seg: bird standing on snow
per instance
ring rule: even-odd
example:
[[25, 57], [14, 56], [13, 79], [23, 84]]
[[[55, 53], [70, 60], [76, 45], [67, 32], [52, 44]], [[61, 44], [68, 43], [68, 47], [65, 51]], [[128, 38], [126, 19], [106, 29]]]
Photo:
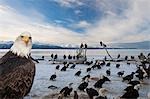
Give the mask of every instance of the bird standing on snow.
[[109, 68], [108, 70], [106, 70], [107, 77], [108, 76], [110, 76], [111, 72]]
[[93, 99], [94, 96], [98, 96], [100, 94], [97, 92], [98, 91], [92, 88], [87, 88], [86, 91], [90, 99]]
[[56, 71], [52, 76], [51, 74], [50, 80], [54, 81], [55, 80], [57, 76], [56, 75]]
[[28, 94], [29, 93], [32, 86], [35, 74], [35, 65], [32, 61], [31, 56], [30, 58], [30, 53], [32, 46], [32, 38], [30, 33], [26, 32], [25, 32], [18, 36], [10, 50], [0, 59], [0, 99], [18, 99], [22, 98]]
[[65, 98], [66, 97], [69, 96], [73, 89], [72, 86], [73, 83], [70, 83], [69, 86], [64, 87], [60, 92], [60, 94], [63, 94]]
[[80, 91], [84, 91], [84, 89], [86, 89], [88, 85], [89, 79], [88, 77], [87, 77], [84, 82], [79, 85], [78, 88]]
[[75, 73], [75, 76], [80, 76], [81, 72], [81, 69]]
[[125, 93], [123, 93], [125, 94], [121, 96], [121, 98], [130, 99], [137, 99], [139, 96], [139, 91], [138, 93], [139, 88], [140, 87], [136, 85], [136, 86], [133, 87], [135, 88], [132, 88]]

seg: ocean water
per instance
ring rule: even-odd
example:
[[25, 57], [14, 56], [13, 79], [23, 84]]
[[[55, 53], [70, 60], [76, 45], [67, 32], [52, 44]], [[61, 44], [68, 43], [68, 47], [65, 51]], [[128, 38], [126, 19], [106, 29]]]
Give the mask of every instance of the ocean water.
[[[32, 52], [32, 57], [37, 58], [41, 58], [41, 56], [45, 56], [45, 60], [44, 61], [40, 61], [40, 63], [36, 64], [36, 73], [33, 85], [29, 95], [29, 96], [26, 97], [26, 99], [32, 98], [30, 99], [57, 99], [58, 96], [53, 94], [58, 94], [61, 89], [66, 86], [70, 83], [72, 82], [73, 84], [73, 89], [77, 91], [79, 95], [80, 99], [82, 99], [81, 97], [87, 94], [77, 90], [77, 88], [81, 82], [81, 78], [88, 74], [86, 71], [86, 68], [93, 66], [91, 65], [89, 66], [81, 64], [76, 65], [75, 69], [70, 69], [68, 68], [66, 72], [61, 72], [60, 70], [56, 70], [55, 68], [57, 64], [52, 64], [47, 60], [51, 59], [50, 56], [53, 52], [53, 54], [58, 54], [58, 57], [62, 58], [63, 55], [76, 55], [76, 50], [70, 49], [72, 50], [66, 49], [68, 50], [62, 49], [37, 49], [39, 50], [33, 49]], [[108, 89], [109, 90], [108, 95], [108, 99], [115, 99], [120, 96], [123, 95], [124, 91], [123, 90], [127, 85], [127, 83], [125, 82], [121, 82], [122, 78], [121, 78], [117, 76], [117, 72], [120, 71], [124, 70], [125, 71], [125, 75], [127, 75], [136, 70], [136, 64], [127, 65], [126, 62], [120, 62], [121, 65], [119, 69], [115, 67], [116, 63], [111, 63], [111, 66], [109, 67], [104, 66], [102, 69], [98, 70], [92, 70], [89, 74], [93, 77], [98, 77], [101, 75], [106, 75], [106, 70], [110, 68], [111, 70], [111, 76], [107, 77], [109, 78], [113, 81], [105, 83], [103, 87]], [[150, 54], [150, 50], [140, 49], [110, 49], [109, 52], [113, 58], [116, 58], [119, 53], [121, 56], [121, 58], [124, 58], [126, 55], [131, 56], [131, 55], [136, 57], [135, 58], [142, 52], [146, 57], [149, 52]], [[93, 50], [87, 50], [87, 56], [88, 60], [103, 59], [105, 55], [106, 57], [107, 55], [104, 49], [95, 49]], [[139, 91], [140, 95], [140, 98], [138, 99], [146, 99], [147, 97], [148, 92], [150, 92], [150, 80], [145, 79]], [[57, 76], [56, 81], [50, 81], [49, 79], [51, 75], [55, 73], [56, 71]], [[81, 69], [82, 71], [81, 76], [79, 77], [75, 77], [74, 74]], [[51, 85], [54, 85], [58, 87], [58, 89], [52, 90], [47, 87]], [[9, 50], [0, 50], [0, 57], [1, 57]], [[94, 85], [95, 81], [90, 81], [88, 87], [92, 87], [93, 89], [93, 83]], [[64, 67], [62, 66], [64, 65], [60, 64], [60, 68]], [[72, 97], [68, 97], [66, 98], [68, 99], [72, 99]], [[73, 91], [71, 95], [72, 96], [73, 95]], [[138, 78], [133, 78], [136, 79]]]

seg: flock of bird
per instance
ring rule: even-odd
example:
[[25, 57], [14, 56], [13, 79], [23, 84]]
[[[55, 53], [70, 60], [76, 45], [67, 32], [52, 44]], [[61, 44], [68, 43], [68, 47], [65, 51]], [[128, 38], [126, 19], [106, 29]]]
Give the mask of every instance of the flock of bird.
[[[74, 90], [74, 99], [80, 99], [78, 92], [83, 92], [88, 94], [89, 99], [108, 99], [107, 94], [109, 91], [108, 89], [103, 87], [103, 84], [106, 82], [111, 82], [111, 80], [109, 77], [111, 76], [111, 62], [105, 62], [106, 58], [105, 57], [103, 61], [97, 61], [99, 60], [93, 61], [85, 61], [84, 64], [89, 66], [86, 68], [86, 72], [89, 73], [81, 79], [81, 82], [76, 89], [73, 89], [72, 85], [73, 85], [72, 81], [68, 86], [66, 86], [60, 90], [58, 97], [58, 99], [62, 99], [65, 97], [69, 97], [71, 94], [73, 90]], [[126, 83], [129, 85], [125, 88], [124, 89], [125, 93], [117, 97], [120, 98], [127, 99], [131, 98], [132, 99], [136, 99], [140, 96], [139, 94], [139, 90], [143, 81], [143, 79], [149, 79], [150, 77], [150, 64], [145, 62], [141, 61], [139, 65], [137, 65], [137, 69], [130, 74], [126, 75], [124, 75], [124, 72], [126, 71], [119, 71], [115, 74], [119, 77], [122, 78], [122, 82]], [[90, 73], [92, 70], [101, 69], [106, 66], [106, 67], [110, 67], [110, 68], [106, 70], [106, 75], [108, 76], [101, 75], [101, 77], [91, 77]], [[57, 70], [61, 70], [59, 71], [64, 72], [68, 70], [66, 69], [74, 69], [76, 68], [76, 64], [75, 63], [73, 64], [72, 65], [67, 62], [64, 62], [63, 65], [65, 65], [61, 68], [59, 64], [54, 68]], [[56, 71], [50, 78], [51, 81], [56, 81], [57, 76]], [[82, 71], [81, 69], [75, 73], [74, 76], [78, 77], [81, 75]], [[93, 87], [88, 88], [90, 80], [96, 81], [93, 85]], [[116, 64], [116, 68], [118, 68], [118, 71], [121, 65], [118, 63]], [[128, 61], [128, 57], [127, 55], [124, 59], [124, 60]], [[50, 86], [47, 88], [51, 88], [53, 87], [58, 88], [55, 86]], [[131, 59], [134, 60], [134, 56], [131, 56]], [[117, 58], [119, 59], [120, 57], [120, 53]], [[135, 77], [139, 80], [134, 80], [134, 78]], [[128, 65], [130, 65], [130, 62], [127, 62]], [[140, 60], [140, 55], [139, 58]]]

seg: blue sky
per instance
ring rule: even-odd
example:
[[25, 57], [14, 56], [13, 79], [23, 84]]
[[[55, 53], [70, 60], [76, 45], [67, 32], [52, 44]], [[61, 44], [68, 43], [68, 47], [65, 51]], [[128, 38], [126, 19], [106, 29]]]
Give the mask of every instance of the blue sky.
[[146, 9], [150, 9], [150, 0], [112, 0], [97, 0], [0, 0], [0, 40], [13, 40], [22, 32], [26, 31], [30, 31], [35, 41], [41, 42], [45, 42], [57, 44], [79, 44], [80, 42], [84, 42], [92, 44], [95, 44], [102, 40], [106, 42], [134, 42], [139, 41], [150, 40], [150, 36], [148, 36], [150, 31], [150, 16], [149, 18], [150, 12]]

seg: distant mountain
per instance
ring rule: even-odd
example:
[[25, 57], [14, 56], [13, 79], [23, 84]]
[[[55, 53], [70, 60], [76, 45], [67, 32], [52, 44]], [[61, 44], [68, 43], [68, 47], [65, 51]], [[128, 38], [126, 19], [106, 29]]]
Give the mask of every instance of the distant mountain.
[[[150, 49], [150, 41], [144, 41], [142, 42], [125, 43], [112, 43], [108, 44], [108, 48], [113, 48], [122, 49], [126, 48], [127, 50], [127, 48], [134, 49]], [[79, 48], [76, 46], [68, 44], [70, 45], [61, 46], [63, 45], [55, 45], [43, 43], [38, 42], [34, 42], [32, 48], [35, 49], [70, 49]], [[10, 49], [11, 45], [12, 47], [13, 42], [11, 41], [1, 41], [0, 44], [0, 49]], [[90, 46], [87, 48], [94, 49], [101, 48], [98, 46]]]
[[[33, 42], [32, 49], [61, 49], [62, 47], [54, 45], [42, 43], [36, 42], [34, 44]], [[6, 41], [1, 41], [0, 44], [0, 49], [10, 49], [13, 44], [13, 42], [12, 41], [4, 42]]]
[[126, 43], [112, 43], [108, 45], [109, 47], [114, 48], [129, 48], [142, 49], [150, 49], [150, 41], [142, 41], [144, 42], [140, 42]]

